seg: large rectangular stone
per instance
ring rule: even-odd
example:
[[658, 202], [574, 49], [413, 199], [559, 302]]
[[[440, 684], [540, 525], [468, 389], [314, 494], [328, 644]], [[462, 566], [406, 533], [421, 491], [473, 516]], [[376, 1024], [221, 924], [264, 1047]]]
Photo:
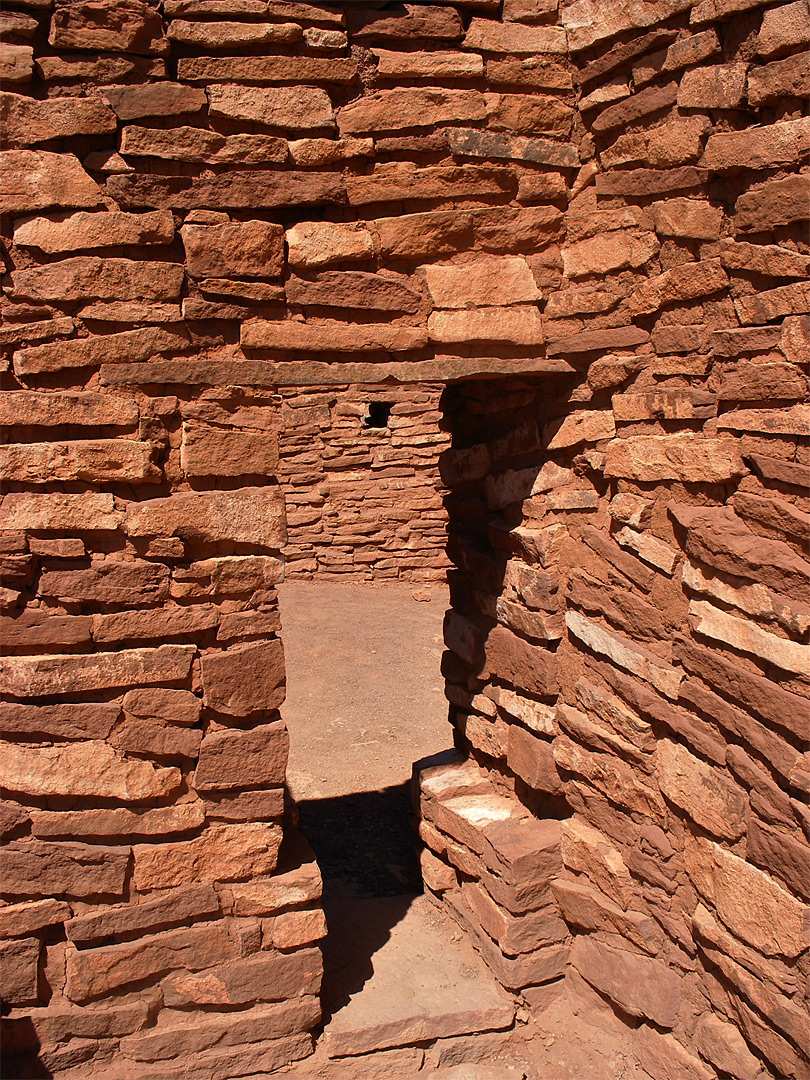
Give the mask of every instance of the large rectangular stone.
[[285, 781], [289, 742], [286, 726], [281, 720], [248, 730], [219, 731], [207, 734], [202, 743], [193, 784], [197, 791], [243, 789], [253, 787], [270, 787], [283, 785]]
[[220, 922], [207, 925], [166, 931], [160, 934], [143, 937], [131, 942], [84, 950], [68, 949], [65, 993], [70, 1000], [80, 1003], [111, 995], [125, 986], [179, 969], [194, 971], [212, 967], [225, 961], [235, 953], [235, 947], [228, 934], [225, 924]]
[[207, 706], [227, 715], [243, 717], [270, 712], [280, 706], [284, 699], [286, 683], [283, 646], [280, 639], [272, 638], [267, 640], [236, 645], [223, 651], [204, 653], [201, 659], [204, 701]]
[[547, 648], [529, 643], [501, 626], [496, 626], [489, 633], [485, 646], [485, 666], [481, 676], [493, 676], [512, 685], [517, 689], [541, 697], [555, 694], [558, 689], [555, 654]]
[[4, 895], [18, 897], [67, 896], [79, 899], [101, 896], [118, 897], [123, 895], [126, 877], [130, 863], [130, 849], [126, 847], [109, 847], [66, 842], [50, 843], [32, 840], [10, 842], [0, 850], [0, 873]]
[[194, 645], [166, 645], [151, 649], [130, 649], [122, 652], [60, 655], [32, 657], [5, 657], [0, 660], [0, 690], [13, 697], [26, 698], [75, 694], [83, 691], [145, 685], [170, 685], [187, 679], [196, 650]]
[[7, 213], [27, 213], [52, 207], [96, 207], [102, 203], [102, 192], [74, 155], [30, 150], [10, 150], [0, 152], [0, 211]]
[[607, 446], [606, 475], [626, 478], [644, 482], [657, 482], [669, 480], [698, 483], [724, 483], [742, 476], [745, 468], [737, 443], [730, 439], [698, 439], [691, 435], [640, 436], [612, 440]]
[[427, 345], [427, 333], [422, 326], [403, 326], [385, 323], [352, 324], [336, 321], [300, 322], [292, 320], [267, 321], [258, 319], [251, 319], [241, 325], [241, 344], [244, 349], [274, 349], [290, 352], [401, 352], [419, 349]]
[[6, 92], [0, 92], [0, 121], [3, 125], [5, 138], [14, 143], [28, 145], [74, 136], [104, 135], [116, 132], [116, 118], [109, 106], [99, 97], [66, 96], [42, 100]]
[[274, 476], [279, 463], [279, 442], [277, 432], [249, 432], [211, 426], [195, 422], [183, 422], [180, 460], [183, 473], [189, 477], [214, 476]]
[[162, 889], [208, 881], [220, 882], [252, 878], [271, 874], [277, 865], [282, 833], [280, 825], [266, 822], [211, 825], [195, 839], [159, 844], [138, 844], [134, 846], [134, 884], [140, 890]]
[[123, 530], [130, 537], [179, 537], [186, 540], [217, 541], [223, 540], [258, 545], [264, 548], [280, 549], [286, 540], [284, 499], [280, 488], [274, 486], [241, 488], [234, 491], [189, 492], [127, 505]]
[[346, 202], [346, 185], [341, 175], [325, 172], [252, 170], [235, 170], [193, 178], [185, 176], [162, 176], [154, 174], [114, 175], [107, 180], [107, 188], [121, 206], [127, 208], [151, 207], [184, 210], [201, 209], [250, 210], [288, 206], [339, 204]]
[[165, 980], [162, 986], [166, 1007], [253, 1005], [258, 1002], [291, 1000], [307, 994], [318, 994], [322, 973], [321, 953], [319, 949], [305, 949], [286, 954], [263, 954], [233, 961], [203, 974], [179, 974]]
[[214, 225], [184, 225], [180, 230], [186, 254], [188, 272], [194, 277], [272, 277], [280, 275], [284, 262], [283, 227], [262, 221], [249, 221]]
[[432, 127], [442, 123], [485, 120], [488, 110], [484, 96], [480, 91], [406, 87], [366, 94], [338, 110], [338, 125], [341, 135], [373, 133], [428, 126]]
[[14, 298], [41, 301], [53, 300], [63, 302], [88, 299], [129, 300], [173, 300], [179, 297], [184, 278], [184, 268], [179, 264], [82, 255], [64, 259], [58, 262], [11, 272]]
[[668, 697], [676, 697], [683, 674], [660, 658], [637, 644], [610, 632], [600, 625], [589, 620], [575, 610], [569, 610], [566, 614], [566, 624], [573, 635], [598, 655], [606, 657], [654, 686]]
[[120, 439], [99, 439], [40, 443], [12, 444], [0, 447], [0, 469], [6, 481], [39, 486], [58, 481], [84, 481], [92, 483], [123, 482], [159, 482], [163, 473], [152, 461], [153, 448], [150, 443]]
[[178, 59], [178, 78], [185, 83], [250, 83], [259, 85], [279, 83], [304, 84], [315, 82], [346, 84], [353, 81], [357, 73], [357, 63], [352, 59], [337, 57], [324, 58], [309, 56], [268, 55], [263, 56], [209, 57], [202, 56], [182, 57]]
[[669, 1029], [674, 1028], [681, 1001], [681, 978], [678, 972], [667, 965], [665, 961], [650, 958], [631, 952], [617, 949], [594, 938], [577, 936], [571, 954], [571, 964], [593, 987], [616, 1003], [624, 1012], [634, 1016], [651, 1020], [660, 1027]]
[[333, 126], [333, 113], [330, 99], [324, 90], [310, 87], [282, 88], [275, 89], [214, 84], [207, 87], [210, 115], [236, 120], [263, 124], [268, 126], [296, 130], [305, 130]]
[[139, 417], [139, 409], [137, 403], [126, 398], [90, 391], [43, 392], [21, 390], [17, 391], [5, 391], [0, 398], [0, 423], [5, 427], [43, 427], [76, 426], [97, 428], [106, 426], [131, 427], [137, 424]]
[[68, 940], [79, 946], [87, 946], [118, 934], [132, 935], [138, 933], [157, 931], [187, 920], [202, 919], [220, 914], [220, 903], [216, 892], [211, 885], [191, 885], [170, 890], [135, 904], [103, 907], [69, 918], [64, 925]]
[[104, 363], [145, 361], [158, 354], [182, 350], [189, 347], [190, 341], [185, 331], [168, 330], [156, 327], [145, 327], [108, 335], [97, 335], [23, 349], [15, 353], [13, 358], [15, 374], [23, 376], [68, 369], [98, 366]]
[[150, 603], [164, 601], [169, 595], [169, 571], [161, 564], [110, 559], [95, 560], [89, 567], [68, 570], [46, 569], [42, 571], [37, 591], [39, 596], [56, 598], [62, 601], [136, 605], [140, 603]]
[[539, 300], [541, 296], [528, 265], [524, 259], [517, 257], [483, 259], [457, 266], [426, 266], [425, 273], [427, 287], [435, 307], [446, 309], [473, 308], [500, 304], [507, 305]]

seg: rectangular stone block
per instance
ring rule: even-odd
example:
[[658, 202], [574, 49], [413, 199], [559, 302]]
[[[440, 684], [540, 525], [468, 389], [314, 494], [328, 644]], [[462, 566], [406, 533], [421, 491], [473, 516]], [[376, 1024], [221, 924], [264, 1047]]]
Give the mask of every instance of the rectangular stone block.
[[213, 225], [185, 225], [180, 229], [186, 254], [188, 272], [195, 277], [274, 277], [281, 274], [284, 260], [283, 231], [281, 226], [261, 221], [250, 221]]
[[88, 655], [72, 654], [34, 657], [4, 657], [0, 662], [0, 690], [13, 697], [28, 698], [74, 694], [84, 691], [145, 685], [165, 685], [180, 682], [188, 677], [196, 650], [194, 645], [167, 645], [151, 649], [137, 649], [108, 653], [101, 652]]
[[289, 746], [289, 739], [285, 724], [279, 721], [248, 730], [219, 731], [207, 734], [202, 743], [193, 786], [199, 791], [241, 789], [251, 787], [268, 787], [284, 785]]
[[223, 84], [207, 86], [210, 115], [241, 121], [248, 121], [274, 127], [295, 130], [306, 130], [333, 126], [333, 113], [330, 99], [324, 90], [311, 87], [277, 88], [242, 87]]
[[139, 890], [162, 889], [205, 881], [228, 881], [270, 874], [276, 867], [281, 839], [281, 826], [271, 823], [258, 822], [232, 825], [220, 824], [210, 826], [195, 839], [154, 845], [140, 844], [134, 846], [134, 881]]
[[68, 341], [25, 348], [14, 353], [14, 370], [19, 377], [61, 370], [99, 366], [103, 363], [130, 363], [146, 360], [158, 354], [168, 353], [188, 348], [189, 340], [184, 332], [172, 331], [157, 327], [145, 327], [114, 334], [93, 336], [72, 339]]
[[0, 991], [4, 1002], [11, 1006], [37, 1005], [39, 1000], [38, 987], [38, 968], [41, 945], [39, 938], [26, 938], [20, 940], [0, 942]]
[[186, 540], [214, 541], [229, 540], [238, 543], [254, 544], [266, 548], [280, 549], [286, 540], [283, 493], [275, 486], [241, 488], [237, 491], [220, 491], [179, 493], [169, 497], [128, 504], [124, 522], [124, 531], [130, 537], [179, 537]]
[[0, 469], [6, 481], [39, 486], [56, 481], [84, 481], [92, 483], [123, 482], [159, 482], [162, 472], [152, 461], [153, 447], [148, 443], [122, 439], [98, 439], [40, 443], [13, 444], [0, 447]]
[[187, 974], [174, 975], [162, 983], [165, 1003], [167, 1007], [252, 1005], [259, 1002], [286, 1001], [319, 992], [322, 973], [322, 962], [320, 949], [301, 950], [287, 954], [264, 954], [232, 962], [201, 975]]
[[6, 139], [18, 144], [29, 145], [72, 136], [82, 136], [110, 134], [116, 130], [115, 115], [106, 103], [98, 97], [69, 96], [42, 100], [6, 92], [0, 92], [0, 114]]
[[203, 700], [207, 706], [227, 715], [245, 717], [261, 713], [266, 714], [279, 707], [284, 700], [286, 683], [283, 646], [281, 640], [274, 638], [269, 640], [234, 646], [220, 652], [209, 652], [202, 655]]
[[13, 214], [22, 214], [52, 207], [62, 208], [73, 207], [97, 207], [103, 202], [101, 190], [84, 169], [74, 155], [30, 150], [10, 150], [0, 153], [0, 211]]
[[485, 665], [481, 677], [493, 677], [511, 684], [522, 691], [542, 697], [556, 694], [558, 689], [555, 655], [548, 649], [528, 642], [501, 626], [497, 626], [490, 631], [485, 644]]
[[681, 982], [679, 974], [664, 962], [610, 946], [601, 941], [584, 936], [577, 936], [571, 952], [571, 963], [582, 976], [601, 993], [617, 1003], [623, 1011], [637, 1017], [648, 1018], [660, 1027], [671, 1029], [675, 1024], [681, 1001]]
[[110, 847], [72, 843], [51, 843], [35, 840], [11, 841], [0, 852], [0, 871], [3, 893], [7, 896], [19, 897], [64, 896], [78, 899], [123, 896], [125, 880], [130, 863], [130, 849], [126, 847]]
[[64, 302], [89, 299], [130, 300], [174, 300], [179, 297], [184, 277], [184, 269], [180, 264], [113, 258], [102, 259], [97, 256], [84, 255], [70, 257], [57, 262], [11, 272], [13, 294], [16, 299]]
[[114, 993], [122, 987], [178, 969], [193, 971], [210, 968], [227, 960], [235, 951], [224, 922], [166, 931], [160, 934], [146, 936], [131, 942], [84, 950], [68, 949], [65, 993], [71, 1001], [82, 1003]]
[[138, 903], [97, 909], [68, 919], [64, 927], [69, 941], [78, 946], [87, 946], [118, 934], [132, 935], [137, 933], [154, 932], [188, 920], [203, 919], [220, 914], [219, 898], [211, 885], [194, 885], [169, 890], [157, 896]]

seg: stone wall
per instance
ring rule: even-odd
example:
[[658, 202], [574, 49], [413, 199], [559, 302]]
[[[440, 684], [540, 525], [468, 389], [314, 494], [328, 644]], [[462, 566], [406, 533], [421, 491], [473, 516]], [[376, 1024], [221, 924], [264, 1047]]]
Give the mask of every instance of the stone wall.
[[[635, 1027], [634, 1046], [651, 1077], [798, 1076], [805, 1070], [808, 876], [807, 631], [808, 413], [808, 4], [740, 0], [572, 0], [462, 0], [454, 4], [315, 6], [271, 0], [87, 0], [61, 5], [17, 0], [2, 13], [3, 385], [3, 713], [0, 943], [8, 1073], [86, 1071], [88, 1061], [133, 1076], [257, 1076], [308, 1052], [318, 1016], [319, 875], [284, 819], [283, 657], [274, 589], [286, 543], [284, 492], [293, 521], [306, 516], [293, 496], [291, 412], [334, 402], [313, 481], [338, 445], [334, 421], [341, 398], [408, 393], [443, 396], [453, 593], [445, 666], [462, 764], [439, 765], [424, 780], [425, 881], [470, 931], [503, 982], [537, 1008], [565, 977], [591, 986]], [[335, 544], [359, 566], [367, 532], [358, 544]]]
[[420, 386], [380, 385], [284, 390], [283, 395], [279, 475], [287, 509], [288, 542], [283, 549], [288, 579], [399, 580], [424, 583], [444, 579], [449, 562], [445, 553], [447, 529], [438, 461], [440, 452], [449, 445], [449, 435], [439, 429], [441, 385], [424, 384]]

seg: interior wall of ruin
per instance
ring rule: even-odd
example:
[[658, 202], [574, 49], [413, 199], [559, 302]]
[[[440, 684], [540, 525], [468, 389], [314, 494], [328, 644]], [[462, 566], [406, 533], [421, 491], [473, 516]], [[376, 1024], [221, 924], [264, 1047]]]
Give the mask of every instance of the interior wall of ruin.
[[429, 582], [445, 580], [448, 567], [446, 513], [442, 502], [445, 492], [439, 473], [439, 455], [450, 443], [449, 433], [440, 430], [442, 384], [364, 385], [286, 389], [283, 393], [279, 450], [279, 480], [285, 498], [288, 539], [283, 549], [286, 578], [295, 579]]
[[[808, 15], [806, 0], [459, 0], [455, 3], [326, 6], [271, 0], [10, 0], [2, 15], [3, 695], [0, 854], [4, 1051], [15, 1068], [68, 1074], [91, 1061], [134, 1076], [265, 1074], [312, 1048], [308, 1032], [318, 1023], [318, 871], [288, 827], [284, 844], [284, 676], [275, 588], [285, 547], [285, 469], [295, 464], [288, 416], [319, 405], [335, 388], [411, 386], [434, 406], [437, 385], [490, 375], [444, 393], [453, 607], [444, 662], [462, 762], [422, 779], [426, 884], [466, 926], [504, 983], [539, 1008], [563, 976], [589, 985], [628, 1020], [640, 1059], [652, 1077], [801, 1075], [809, 1037], [803, 1008], [808, 895]], [[324, 449], [313, 478], [338, 447], [336, 389], [329, 425], [305, 437]], [[465, 799], [503, 800], [486, 826], [464, 814]]]

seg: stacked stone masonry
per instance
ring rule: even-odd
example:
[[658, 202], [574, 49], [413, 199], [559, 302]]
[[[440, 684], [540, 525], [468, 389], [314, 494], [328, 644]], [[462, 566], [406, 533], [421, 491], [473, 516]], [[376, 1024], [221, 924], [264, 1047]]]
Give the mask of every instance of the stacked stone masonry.
[[[453, 4], [315, 5], [275, 0], [9, 0], [0, 16], [3, 372], [2, 641], [0, 924], [4, 1076], [257, 1078], [309, 1053], [319, 1016], [320, 877], [285, 805], [284, 663], [276, 594], [285, 552], [295, 573], [423, 577], [442, 572], [440, 499], [447, 505], [452, 606], [444, 665], [458, 754], [419, 768], [424, 881], [437, 902], [465, 928], [503, 984], [537, 1010], [569, 979], [624, 1016], [638, 1061], [654, 1080], [807, 1076], [810, 1033], [806, 1009], [810, 849], [808, 481], [810, 14], [805, 0], [456, 0]], [[371, 402], [391, 407], [386, 429], [363, 424]]]

